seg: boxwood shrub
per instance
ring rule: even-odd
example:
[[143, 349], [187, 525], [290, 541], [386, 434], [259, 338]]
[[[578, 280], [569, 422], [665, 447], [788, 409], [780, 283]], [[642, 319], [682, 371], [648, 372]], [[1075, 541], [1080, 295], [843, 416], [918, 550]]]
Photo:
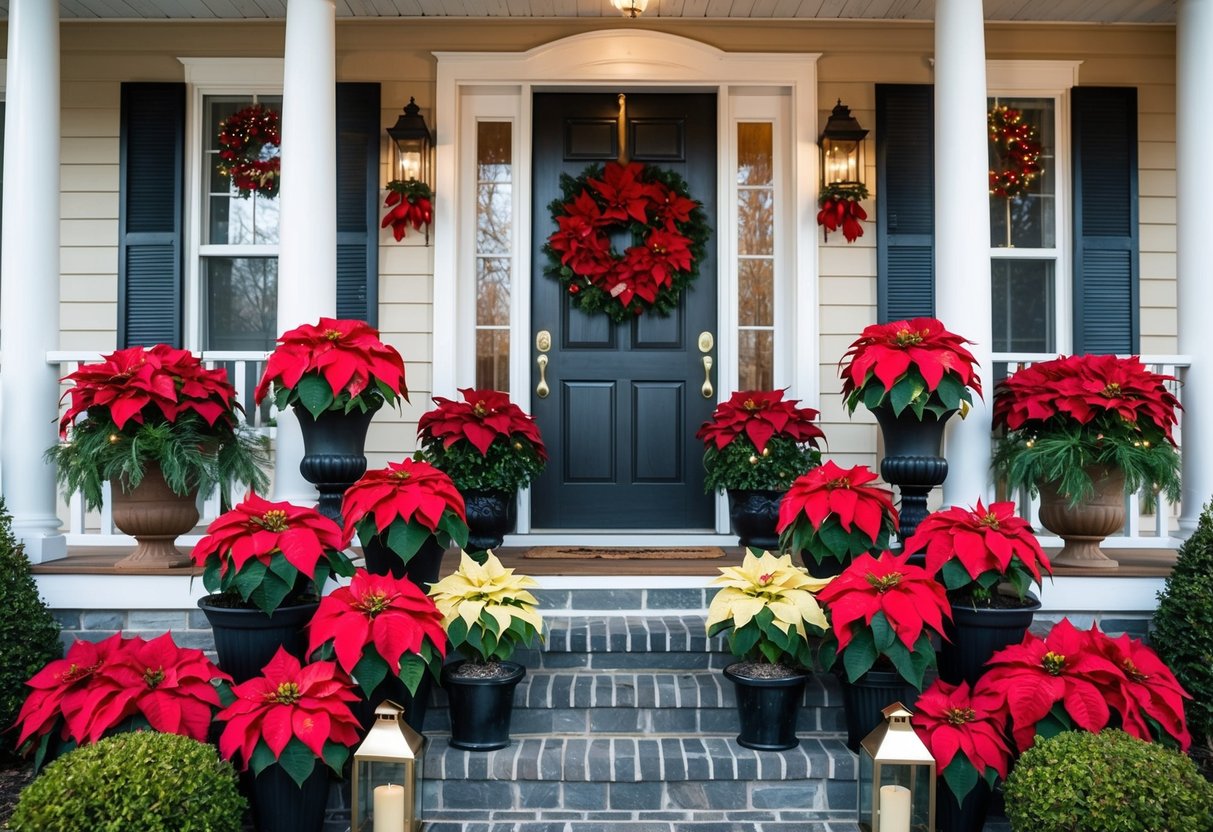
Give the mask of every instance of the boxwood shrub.
[[15, 832], [178, 832], [240, 832], [246, 802], [237, 791], [236, 776], [230, 764], [220, 760], [213, 747], [182, 736], [147, 731], [117, 735], [74, 750], [57, 759], [23, 791], [7, 828]]
[[11, 518], [0, 498], [0, 757], [12, 757], [17, 734], [7, 730], [13, 723], [29, 691], [24, 683], [49, 662], [62, 656], [59, 626], [40, 597], [23, 549], [11, 532]]
[[1018, 760], [1004, 784], [1006, 813], [1015, 832], [1213, 832], [1213, 786], [1200, 775], [1192, 761], [1181, 753], [1110, 729], [1097, 734], [1079, 731], [1065, 732], [1049, 740], [1040, 740]]

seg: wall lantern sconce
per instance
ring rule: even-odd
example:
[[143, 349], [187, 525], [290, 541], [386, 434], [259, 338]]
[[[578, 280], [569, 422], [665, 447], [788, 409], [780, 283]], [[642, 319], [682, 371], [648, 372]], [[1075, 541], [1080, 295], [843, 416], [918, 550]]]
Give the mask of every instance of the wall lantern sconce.
[[864, 140], [869, 131], [862, 128], [847, 106], [838, 100], [819, 139], [823, 190], [834, 189], [863, 188], [865, 167]]
[[351, 789], [351, 832], [416, 832], [420, 827], [420, 808], [425, 739], [407, 724], [402, 707], [386, 700], [375, 709], [375, 722], [354, 754]]
[[611, 4], [625, 16], [633, 19], [639, 16], [646, 10], [647, 6], [648, 0], [611, 0]]
[[434, 138], [412, 96], [410, 102], [404, 108], [395, 125], [386, 130], [392, 140], [391, 179], [404, 182], [417, 181], [432, 186], [431, 161]]
[[936, 782], [936, 762], [910, 724], [911, 712], [898, 701], [882, 710], [885, 720], [861, 741], [858, 784], [858, 819], [860, 827], [867, 832], [932, 832], [935, 828]]

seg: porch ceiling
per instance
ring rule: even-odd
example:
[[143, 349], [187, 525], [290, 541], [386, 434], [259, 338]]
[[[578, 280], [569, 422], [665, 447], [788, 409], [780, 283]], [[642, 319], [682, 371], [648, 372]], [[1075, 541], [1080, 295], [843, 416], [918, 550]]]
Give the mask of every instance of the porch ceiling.
[[[933, 20], [935, 0], [652, 0], [644, 17], [719, 19], [791, 19]], [[379, 17], [508, 17], [537, 18], [618, 17], [618, 13], [607, 0], [336, 0], [337, 15], [342, 18]], [[60, 15], [62, 20], [113, 19], [160, 20], [169, 19], [284, 19], [287, 0], [60, 0]], [[984, 0], [986, 20], [1101, 23], [1175, 23], [1177, 0]], [[0, 0], [0, 18], [8, 18], [9, 0]]]

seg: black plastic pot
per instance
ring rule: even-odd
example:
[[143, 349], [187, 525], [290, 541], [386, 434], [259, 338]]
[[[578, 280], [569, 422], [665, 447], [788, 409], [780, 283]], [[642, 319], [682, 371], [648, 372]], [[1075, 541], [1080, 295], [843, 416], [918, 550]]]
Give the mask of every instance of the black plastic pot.
[[847, 744], [850, 749], [857, 752], [863, 739], [884, 720], [882, 710], [896, 701], [912, 708], [920, 693], [895, 671], [869, 670], [853, 683], [849, 682], [844, 674], [839, 674], [841, 685], [847, 731]]
[[366, 733], [375, 723], [375, 708], [387, 699], [404, 708], [406, 722], [419, 733], [424, 733], [424, 724], [433, 687], [433, 677], [427, 670], [420, 679], [416, 694], [412, 695], [399, 677], [388, 675], [372, 693], [370, 697], [351, 704], [351, 708]]
[[776, 531], [780, 504], [785, 491], [728, 489], [729, 512], [733, 531], [739, 536], [739, 544], [744, 548], [751, 548], [774, 552], [778, 550], [779, 537]]
[[278, 763], [269, 764], [259, 775], [250, 778], [250, 801], [257, 832], [322, 832], [329, 791], [329, 768], [318, 759], [312, 772], [301, 788]]
[[986, 663], [996, 651], [1021, 642], [1042, 603], [1033, 595], [1029, 594], [1026, 599], [1031, 602], [1028, 606], [1008, 609], [984, 608], [953, 604], [951, 608], [953, 618], [950, 624], [945, 621], [945, 634], [950, 640], [943, 640], [938, 655], [939, 677], [954, 685], [966, 680], [971, 687], [984, 672]]
[[949, 789], [942, 781], [938, 791], [936, 810], [936, 832], [983, 832], [991, 800], [990, 790], [985, 780], [979, 778], [976, 784], [959, 804]]
[[736, 741], [744, 747], [764, 751], [779, 751], [794, 748], [800, 743], [796, 735], [798, 716], [802, 705], [805, 687], [809, 677], [807, 673], [783, 678], [754, 678], [738, 674], [733, 664], [723, 670], [724, 675], [734, 683], [741, 730]]
[[407, 577], [420, 587], [423, 592], [428, 592], [430, 585], [439, 579], [442, 559], [445, 551], [432, 535], [426, 539], [418, 550], [406, 563], [389, 547], [381, 535], [377, 535], [362, 546], [367, 571], [373, 574], [386, 575], [390, 574], [397, 579]]
[[295, 403], [294, 408], [302, 433], [304, 444], [304, 455], [300, 463], [300, 472], [306, 480], [316, 486], [319, 493], [318, 511], [341, 525], [340, 508], [345, 491], [366, 472], [367, 464], [364, 450], [367, 432], [376, 409], [369, 410], [365, 413], [355, 410], [348, 413], [330, 410], [322, 412], [317, 420], [305, 407]]
[[515, 529], [517, 518], [517, 498], [515, 492], [470, 490], [463, 493], [469, 532], [466, 550], [470, 553], [496, 549], [502, 545], [504, 536]]
[[214, 600], [225, 596], [211, 595], [198, 600], [198, 605], [212, 627], [220, 668], [232, 676], [235, 682], [239, 683], [260, 675], [262, 669], [272, 658], [280, 646], [301, 661], [305, 659], [307, 640], [305, 629], [319, 605], [318, 601], [298, 604], [279, 608], [271, 616], [256, 608], [229, 607], [216, 605]]
[[807, 550], [802, 550], [799, 555], [804, 566], [810, 575], [816, 578], [830, 578], [837, 577], [850, 564], [852, 559], [848, 557], [842, 560], [828, 556], [818, 563]]
[[939, 419], [930, 411], [925, 411], [921, 420], [907, 407], [900, 416], [895, 415], [891, 406], [885, 405], [872, 410], [881, 430], [884, 446], [884, 455], [880, 464], [880, 474], [885, 481], [898, 487], [901, 499], [899, 511], [900, 540], [904, 541], [913, 534], [919, 524], [926, 517], [928, 496], [932, 488], [945, 482], [948, 471], [948, 463], [940, 454], [946, 423], [955, 411], [949, 412]]
[[457, 661], [443, 667], [441, 681], [449, 701], [448, 709], [451, 726], [450, 746], [471, 751], [485, 751], [503, 748], [510, 744], [510, 726], [515, 688], [526, 672], [524, 667], [512, 662], [501, 662], [510, 672], [505, 676], [494, 678], [459, 678], [454, 673], [465, 662]]

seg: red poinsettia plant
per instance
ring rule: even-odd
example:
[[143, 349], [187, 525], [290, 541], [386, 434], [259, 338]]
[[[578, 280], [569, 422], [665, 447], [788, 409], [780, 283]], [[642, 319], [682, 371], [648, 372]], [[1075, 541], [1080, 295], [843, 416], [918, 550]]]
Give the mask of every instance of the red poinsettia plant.
[[912, 554], [925, 551], [927, 572], [943, 581], [952, 598], [977, 606], [990, 606], [998, 585], [1009, 582], [1022, 602], [1034, 582], [1039, 589], [1042, 583], [1042, 573], [1052, 574], [1052, 567], [1029, 523], [1016, 514], [1015, 502], [998, 502], [985, 507], [980, 499], [972, 509], [955, 506], [929, 514], [905, 544], [905, 552]]
[[408, 180], [393, 180], [388, 183], [384, 207], [389, 209], [382, 219], [381, 228], [391, 227], [394, 239], [398, 242], [406, 236], [407, 227], [411, 225], [415, 231], [425, 231], [428, 243], [428, 231], [433, 219], [433, 192], [427, 184], [415, 179]]
[[18, 715], [15, 725], [19, 729], [18, 748], [31, 741], [36, 744], [35, 767], [40, 767], [51, 743], [57, 740], [69, 747], [93, 743], [114, 732], [146, 728], [205, 741], [214, 711], [221, 704], [215, 681], [231, 681], [200, 650], [178, 647], [168, 633], [146, 642], [139, 636], [125, 637], [118, 633], [100, 642], [75, 641], [64, 658], [50, 662], [25, 684], [32, 689]]
[[461, 388], [462, 402], [435, 396], [436, 408], [422, 416], [418, 425], [418, 436], [426, 461], [448, 474], [461, 493], [472, 490], [513, 492], [526, 486], [542, 472], [547, 460], [547, 454], [537, 423], [503, 392]]
[[317, 324], [305, 324], [278, 337], [278, 345], [269, 357], [255, 393], [255, 402], [262, 403], [272, 387], [275, 405], [280, 411], [297, 403], [318, 419], [327, 410], [367, 412], [377, 410], [385, 402], [396, 403], [400, 397], [408, 398], [403, 360], [397, 350], [381, 341], [377, 330], [363, 321], [322, 317]]
[[871, 484], [878, 476], [862, 464], [845, 470], [830, 460], [794, 480], [781, 502], [777, 530], [780, 535], [780, 548], [785, 551], [807, 553], [819, 564], [828, 558], [844, 562], [860, 554], [887, 549], [890, 537], [898, 528], [898, 518], [891, 491]]
[[203, 582], [208, 591], [231, 595], [270, 614], [288, 600], [319, 591], [331, 575], [352, 575], [354, 567], [344, 552], [351, 538], [335, 523], [312, 508], [296, 506], [288, 502], [272, 502], [251, 493], [243, 502], [214, 520], [191, 554], [195, 564], [203, 568]]
[[400, 678], [414, 695], [427, 668], [437, 678], [447, 645], [441, 615], [433, 601], [411, 579], [373, 574], [357, 569], [348, 587], [337, 588], [322, 599], [309, 627], [308, 654], [323, 659], [335, 659], [342, 670], [349, 674], [368, 700], [388, 675]]
[[359, 698], [350, 681], [333, 662], [317, 661], [304, 666], [281, 647], [262, 671], [263, 675], [233, 686], [231, 692], [234, 698], [215, 718], [225, 724], [219, 740], [219, 755], [229, 760], [239, 757], [242, 770], [258, 774], [276, 761], [301, 788], [312, 773], [318, 759], [340, 776], [351, 746], [360, 741], [360, 725], [349, 706]]
[[916, 732], [936, 761], [937, 771], [959, 806], [967, 795], [983, 778], [992, 789], [997, 780], [1006, 778], [1011, 760], [1011, 752], [1004, 735], [1005, 713], [1000, 699], [987, 690], [972, 691], [966, 681], [955, 686], [938, 679], [918, 697], [911, 722]]
[[1183, 698], [1191, 698], [1153, 651], [1126, 635], [1114, 641], [1095, 627], [1081, 632], [1064, 618], [1043, 639], [1029, 632], [1021, 643], [994, 653], [976, 689], [996, 695], [1010, 718], [1012, 738], [1020, 752], [1032, 746], [1035, 736], [1049, 737], [1074, 728], [1097, 732], [1110, 725], [1145, 740], [1169, 737], [1185, 751], [1191, 743], [1183, 711]]
[[183, 496], [199, 489], [208, 494], [217, 484], [226, 490], [234, 480], [265, 488], [267, 481], [259, 466], [267, 460], [263, 443], [244, 428], [235, 390], [223, 369], [207, 369], [193, 353], [161, 344], [150, 348], [134, 347], [107, 354], [100, 362], [84, 364], [61, 380], [72, 384], [62, 398], [71, 400], [60, 421], [60, 436], [66, 441], [47, 452], [56, 465], [57, 478], [68, 494], [82, 491], [89, 508], [99, 508], [103, 498], [102, 486], [117, 479], [125, 489], [137, 487], [150, 468], [159, 468], [172, 491]]
[[824, 228], [823, 236], [828, 242], [828, 233], [841, 229], [847, 242], [852, 243], [864, 234], [861, 222], [869, 217], [860, 202], [868, 198], [867, 188], [861, 184], [832, 184], [822, 189], [819, 199], [820, 210], [817, 215], [817, 223]]
[[853, 413], [860, 403], [871, 410], [888, 406], [898, 416], [908, 408], [920, 421], [928, 411], [937, 419], [943, 419], [956, 410], [966, 410], [972, 402], [972, 393], [982, 393], [975, 357], [964, 345], [972, 342], [947, 330], [939, 320], [931, 318], [916, 319], [869, 325], [852, 344], [840, 363], [840, 373], [843, 379], [842, 393], [848, 410]]
[[815, 409], [798, 407], [799, 400], [784, 399], [784, 390], [747, 390], [733, 393], [728, 401], [719, 404], [708, 421], [701, 426], [695, 436], [705, 443], [706, 488], [710, 491], [737, 489], [784, 491], [797, 476], [816, 466], [820, 460], [817, 441], [825, 436], [815, 422], [819, 414]]
[[432, 535], [444, 549], [453, 543], [461, 548], [466, 547], [468, 531], [464, 499], [448, 475], [426, 462], [407, 459], [389, 464], [386, 468], [369, 471], [345, 491], [340, 515], [345, 519], [344, 531], [348, 539], [356, 531], [364, 548], [376, 537], [404, 563], [408, 562]]
[[1122, 470], [1128, 492], [1143, 491], [1147, 503], [1160, 490], [1173, 501], [1178, 500], [1180, 460], [1172, 430], [1178, 422], [1179, 401], [1168, 387], [1176, 379], [1150, 371], [1136, 356], [1073, 355], [1027, 365], [1000, 382], [994, 395], [993, 424], [1001, 433], [994, 463], [1012, 487], [1025, 487], [1035, 494], [1040, 483], [1056, 483], [1060, 493], [1069, 495], [1074, 504], [1093, 493], [1092, 469], [1103, 466]]
[[908, 563], [909, 554], [896, 555], [887, 551], [876, 557], [866, 553], [858, 556], [817, 595], [826, 610], [832, 627], [822, 645], [820, 655], [822, 666], [828, 669], [840, 658], [848, 680], [854, 682], [882, 659], [887, 661], [904, 680], [921, 690], [925, 671], [935, 665], [935, 651], [931, 641], [933, 633], [943, 639], [944, 619], [951, 619], [951, 611], [943, 586], [932, 579], [924, 569]]

